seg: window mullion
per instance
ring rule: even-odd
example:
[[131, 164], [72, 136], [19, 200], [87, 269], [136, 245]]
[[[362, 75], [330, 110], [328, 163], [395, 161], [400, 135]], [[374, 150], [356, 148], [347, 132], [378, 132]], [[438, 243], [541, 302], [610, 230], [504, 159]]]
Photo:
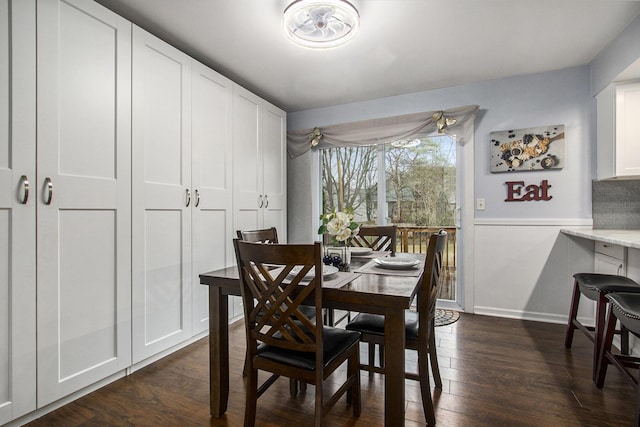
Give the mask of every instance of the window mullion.
[[378, 175], [377, 186], [377, 224], [384, 225], [387, 223], [387, 214], [386, 191], [386, 180], [385, 157], [385, 144], [378, 144], [377, 159], [377, 171]]

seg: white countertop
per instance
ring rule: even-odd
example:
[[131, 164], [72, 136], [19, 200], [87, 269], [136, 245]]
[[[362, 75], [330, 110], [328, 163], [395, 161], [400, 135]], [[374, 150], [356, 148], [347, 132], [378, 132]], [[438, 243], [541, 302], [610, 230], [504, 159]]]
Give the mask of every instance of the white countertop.
[[591, 240], [614, 244], [630, 248], [640, 249], [640, 230], [625, 230], [603, 229], [577, 228], [564, 228], [560, 230], [563, 234], [574, 236]]

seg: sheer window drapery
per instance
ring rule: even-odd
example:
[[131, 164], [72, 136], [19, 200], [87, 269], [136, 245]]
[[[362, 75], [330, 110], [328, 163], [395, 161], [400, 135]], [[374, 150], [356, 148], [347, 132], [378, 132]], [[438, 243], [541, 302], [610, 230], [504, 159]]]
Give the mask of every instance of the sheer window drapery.
[[438, 131], [437, 117], [440, 112], [444, 118], [456, 121], [443, 129], [446, 133], [455, 134], [459, 142], [463, 144], [472, 138], [474, 120], [479, 107], [475, 104], [446, 110], [417, 113], [391, 117], [367, 120], [299, 130], [289, 131], [287, 135], [287, 145], [289, 156], [294, 158], [303, 154], [312, 148], [344, 147], [362, 145], [372, 145], [421, 136]]

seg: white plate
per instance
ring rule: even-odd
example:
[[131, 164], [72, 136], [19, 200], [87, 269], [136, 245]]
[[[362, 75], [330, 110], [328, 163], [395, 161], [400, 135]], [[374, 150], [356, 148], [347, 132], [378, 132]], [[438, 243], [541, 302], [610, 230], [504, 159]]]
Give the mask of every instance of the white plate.
[[411, 269], [416, 267], [420, 264], [419, 260], [407, 258], [395, 258], [386, 258], [374, 259], [374, 261], [378, 266], [382, 268], [393, 269]]
[[[323, 265], [323, 278], [326, 278], [338, 272], [338, 268], [330, 265]], [[294, 278], [303, 267], [294, 267], [291, 271], [288, 276], [288, 277]], [[313, 267], [305, 276], [303, 280], [311, 280], [315, 273]]]
[[366, 255], [371, 253], [374, 251], [370, 248], [360, 247], [350, 247], [350, 251], [352, 255], [353, 256]]

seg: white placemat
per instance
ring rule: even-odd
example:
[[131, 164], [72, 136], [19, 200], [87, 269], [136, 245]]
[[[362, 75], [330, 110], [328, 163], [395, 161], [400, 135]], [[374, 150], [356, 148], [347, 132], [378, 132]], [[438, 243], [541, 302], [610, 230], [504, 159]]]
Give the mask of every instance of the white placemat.
[[422, 272], [424, 264], [422, 260], [416, 267], [406, 270], [381, 268], [377, 263], [376, 264], [375, 259], [370, 261], [366, 264], [353, 271], [359, 273], [377, 274], [388, 275], [392, 275], [414, 277], [419, 277]]
[[[327, 288], [333, 288], [337, 289], [349, 283], [354, 280], [361, 275], [361, 273], [355, 272], [339, 272], [334, 273], [323, 278], [322, 287]], [[269, 271], [275, 277], [282, 271], [282, 267]], [[302, 280], [300, 284], [308, 283], [310, 280]]]
[[378, 258], [382, 258], [387, 256], [392, 252], [390, 251], [374, 251], [364, 254], [359, 254], [352, 252], [351, 253], [351, 258], [372, 259]]
[[323, 278], [322, 287], [325, 288], [332, 288], [337, 289], [351, 282], [361, 275], [361, 273], [355, 272], [338, 272], [333, 274], [326, 278]]

